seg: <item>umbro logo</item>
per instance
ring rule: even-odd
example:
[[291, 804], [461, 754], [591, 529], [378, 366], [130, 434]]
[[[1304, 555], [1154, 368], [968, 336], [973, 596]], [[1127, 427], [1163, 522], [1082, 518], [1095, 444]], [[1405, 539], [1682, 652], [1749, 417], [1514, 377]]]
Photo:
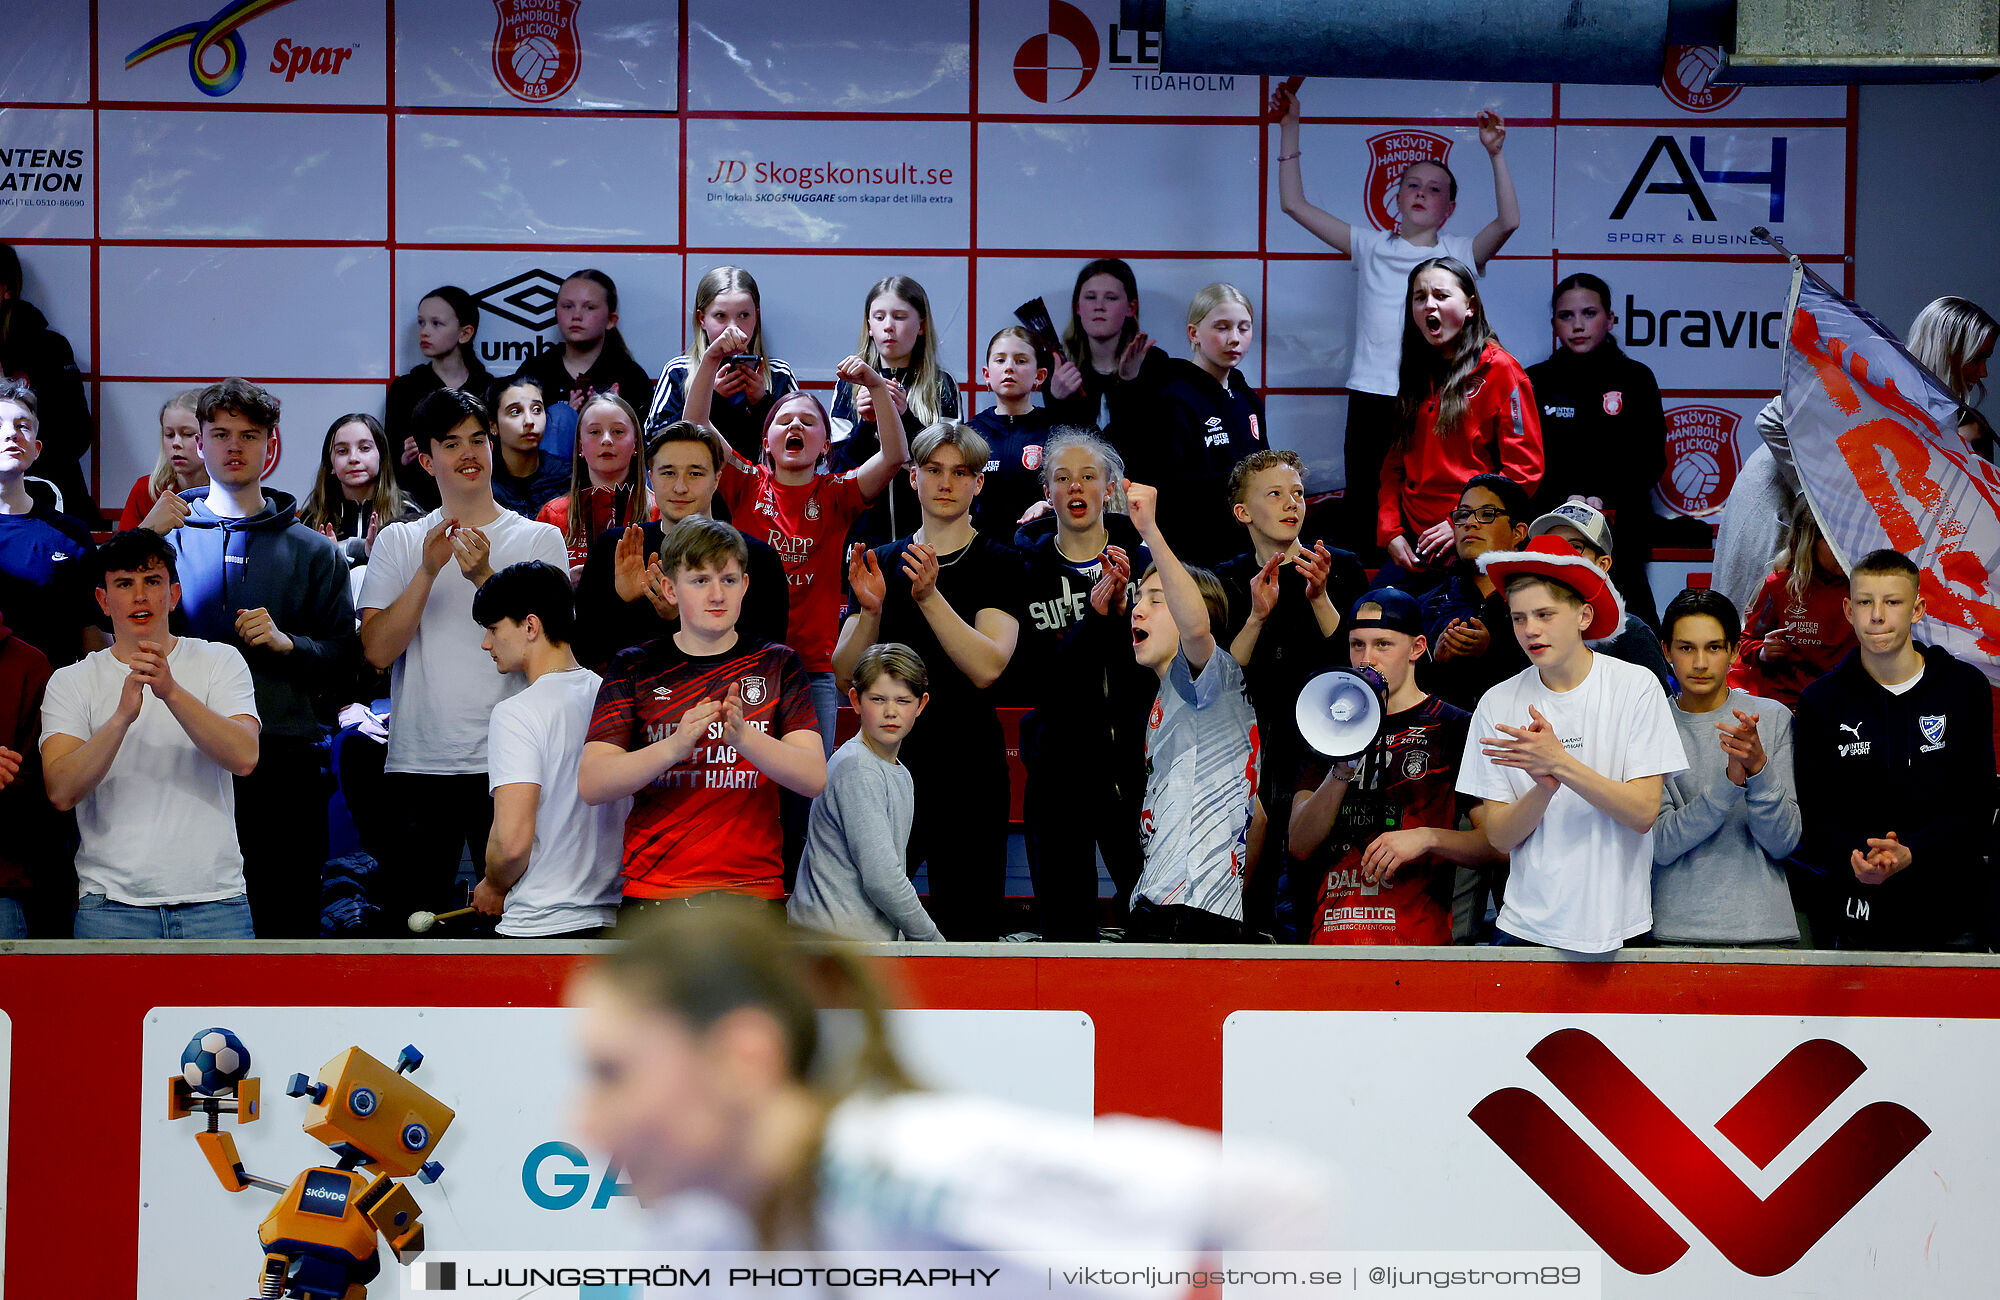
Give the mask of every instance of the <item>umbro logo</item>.
[[671, 699], [671, 693], [670, 688], [663, 686], [656, 686], [652, 692], [653, 697], [657, 702], [665, 703]]

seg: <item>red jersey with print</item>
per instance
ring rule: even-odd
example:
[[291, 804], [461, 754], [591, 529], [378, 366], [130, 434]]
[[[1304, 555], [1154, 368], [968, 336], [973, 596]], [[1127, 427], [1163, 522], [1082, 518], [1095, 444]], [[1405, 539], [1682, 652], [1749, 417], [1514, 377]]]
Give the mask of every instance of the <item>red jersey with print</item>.
[[582, 566], [587, 560], [591, 541], [609, 529], [656, 519], [659, 515], [651, 491], [645, 494], [645, 513], [635, 520], [625, 502], [625, 488], [613, 489], [593, 485], [584, 489], [583, 498], [586, 520], [574, 540], [569, 540], [569, 497], [566, 493], [553, 498], [543, 504], [536, 516], [537, 521], [551, 524], [564, 532], [570, 565], [574, 569]]
[[[1746, 617], [1737, 657], [1725, 677], [1729, 687], [1779, 701], [1795, 712], [1803, 689], [1831, 671], [1855, 646], [1855, 634], [1842, 605], [1848, 591], [1848, 580], [1815, 570], [1800, 598], [1792, 595], [1790, 569], [1781, 569], [1767, 576]], [[1766, 663], [1760, 657], [1766, 642], [1775, 633], [1781, 633], [1793, 653]]]
[[1533, 495], [1543, 475], [1545, 461], [1539, 408], [1525, 370], [1498, 343], [1488, 343], [1468, 381], [1465, 412], [1447, 435], [1437, 432], [1440, 397], [1434, 390], [1417, 413], [1414, 429], [1391, 445], [1383, 463], [1376, 538], [1384, 547], [1397, 535], [1420, 533], [1444, 520], [1457, 504], [1465, 482], [1475, 474], [1491, 472], [1507, 476]]
[[[685, 761], [636, 792], [624, 835], [624, 895], [633, 899], [672, 898], [713, 891], [737, 892], [772, 899], [783, 898], [779, 785], [723, 740], [719, 719]], [[717, 656], [691, 656], [666, 637], [619, 652], [605, 670], [586, 739], [634, 751], [668, 737], [684, 714], [704, 699], [720, 700], [733, 684], [739, 689], [746, 725], [779, 738], [799, 730], [817, 733], [816, 712], [803, 664], [791, 648], [760, 641], [746, 641]]]
[[780, 484], [769, 466], [760, 465], [748, 471], [726, 465], [719, 486], [735, 527], [766, 542], [781, 556], [790, 589], [789, 639], [809, 672], [830, 672], [839, 629], [846, 536], [867, 503], [854, 470], [840, 474], [820, 473], [807, 485]]
[[[1452, 895], [1455, 872], [1448, 863], [1427, 855], [1402, 865], [1391, 884], [1367, 884], [1362, 880], [1361, 860], [1366, 849], [1382, 832], [1422, 827], [1455, 829], [1473, 801], [1454, 790], [1469, 727], [1470, 715], [1432, 695], [1413, 708], [1389, 716], [1357, 779], [1351, 783], [1328, 839], [1311, 858], [1309, 869], [1316, 877], [1314, 911], [1306, 923], [1307, 941], [1316, 944], [1450, 945], [1452, 941]], [[1301, 766], [1298, 799], [1302, 801], [1324, 781], [1330, 762], [1316, 756]]]

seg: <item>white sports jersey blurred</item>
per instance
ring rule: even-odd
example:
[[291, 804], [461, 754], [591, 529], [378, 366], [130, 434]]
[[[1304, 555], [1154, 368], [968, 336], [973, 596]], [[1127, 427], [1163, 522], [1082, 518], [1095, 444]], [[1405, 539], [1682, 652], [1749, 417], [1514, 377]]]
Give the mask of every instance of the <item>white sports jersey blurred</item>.
[[[851, 1097], [834, 1107], [826, 1130], [811, 1241], [782, 1243], [788, 1249], [1010, 1252], [1092, 1251], [1171, 1252], [1208, 1256], [1221, 1251], [1323, 1250], [1331, 1244], [1334, 1201], [1330, 1183], [1318, 1170], [1274, 1152], [1224, 1142], [1215, 1134], [1160, 1121], [1118, 1116], [1089, 1121], [976, 1096], [920, 1092]], [[710, 1195], [677, 1197], [657, 1209], [655, 1247], [662, 1249], [749, 1250], [758, 1245], [748, 1216]]]

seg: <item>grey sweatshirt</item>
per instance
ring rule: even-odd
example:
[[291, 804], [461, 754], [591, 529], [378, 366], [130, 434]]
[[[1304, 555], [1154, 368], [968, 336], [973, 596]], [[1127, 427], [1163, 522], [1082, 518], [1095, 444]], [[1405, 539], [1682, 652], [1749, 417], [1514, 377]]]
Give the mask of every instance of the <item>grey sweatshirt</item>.
[[829, 760], [826, 787], [811, 806], [805, 849], [786, 914], [793, 924], [849, 939], [865, 941], [944, 941], [909, 879], [904, 859], [915, 808], [914, 784], [907, 767], [880, 759], [858, 734], [840, 746]]
[[[1762, 943], [1796, 940], [1798, 933], [1782, 861], [1798, 843], [1801, 826], [1793, 774], [1793, 720], [1783, 704], [1732, 689], [1722, 708], [1708, 713], [1686, 713], [1676, 705], [1672, 711], [1689, 764], [1687, 771], [1665, 777], [1661, 811], [1652, 833], [1655, 867], [1653, 882], [1654, 937], [1661, 942]], [[1717, 725], [1735, 721], [1732, 709], [1759, 715], [1757, 727], [1767, 758], [1766, 766], [1741, 788], [1729, 780]]]

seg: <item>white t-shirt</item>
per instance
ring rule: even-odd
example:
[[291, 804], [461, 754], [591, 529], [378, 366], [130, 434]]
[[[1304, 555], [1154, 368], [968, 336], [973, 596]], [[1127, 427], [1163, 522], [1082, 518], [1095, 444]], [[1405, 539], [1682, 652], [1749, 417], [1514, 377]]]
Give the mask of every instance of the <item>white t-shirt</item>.
[[[112, 901], [140, 907], [210, 902], [244, 895], [243, 859], [236, 833], [234, 775], [201, 752], [169, 709], [149, 688], [143, 694], [139, 715], [127, 731], [106, 774], [76, 808], [81, 843], [75, 859], [80, 895], [99, 892]], [[41, 746], [58, 734], [88, 742], [115, 714], [129, 668], [107, 647], [55, 672], [47, 686], [41, 712]], [[166, 657], [175, 682], [222, 717], [258, 716], [251, 676], [241, 653], [232, 646], [181, 636]]]
[[[857, 1093], [836, 1105], [828, 1118], [819, 1169], [819, 1192], [807, 1245], [828, 1250], [949, 1250], [981, 1253], [1104, 1250], [1158, 1252], [1161, 1259], [1229, 1251], [1327, 1249], [1333, 1240], [1336, 1194], [1328, 1174], [1290, 1154], [1157, 1120], [1125, 1116], [1075, 1117], [971, 1095], [918, 1091], [879, 1096]], [[702, 1192], [669, 1200], [656, 1211], [652, 1244], [663, 1249], [749, 1249], [756, 1243], [748, 1217]]]
[[489, 790], [516, 783], [540, 786], [533, 845], [526, 870], [508, 894], [496, 932], [513, 938], [550, 935], [614, 924], [622, 897], [622, 836], [631, 798], [593, 808], [582, 801], [578, 789], [579, 762], [601, 678], [588, 668], [549, 673], [495, 707], [491, 717], [488, 748]]
[[[488, 721], [495, 705], [524, 688], [522, 674], [497, 674], [490, 656], [480, 648], [485, 634], [471, 618], [475, 590], [454, 559], [448, 559], [432, 583], [418, 630], [391, 672], [392, 716], [385, 772], [449, 775], [485, 773]], [[417, 520], [389, 525], [380, 531], [362, 585], [358, 609], [386, 609], [402, 594], [421, 567], [424, 538], [444, 517], [439, 509]], [[479, 527], [489, 541], [489, 564], [495, 572], [513, 563], [540, 560], [568, 573], [568, 556], [561, 532], [552, 525], [532, 521], [503, 509], [496, 519]]]
[[1408, 275], [1418, 263], [1436, 257], [1453, 257], [1477, 272], [1471, 236], [1440, 233], [1437, 246], [1423, 247], [1410, 243], [1393, 232], [1379, 231], [1356, 224], [1352, 226], [1352, 254], [1357, 274], [1357, 303], [1353, 361], [1346, 385], [1350, 390], [1386, 396], [1397, 394], [1403, 322], [1409, 311]]
[[[1580, 952], [1609, 952], [1651, 928], [1652, 833], [1633, 833], [1566, 785], [1554, 794], [1538, 826], [1513, 852], [1499, 929], [1535, 943]], [[1533, 665], [1486, 691], [1474, 712], [1456, 789], [1473, 797], [1511, 803], [1528, 794], [1535, 780], [1519, 769], [1496, 766], [1483, 754], [1480, 737], [1499, 736], [1498, 725], [1529, 725], [1531, 706], [1540, 710], [1571, 753], [1599, 774], [1616, 781], [1683, 772], [1688, 764], [1669, 703], [1652, 671], [1596, 652], [1586, 679], [1570, 692], [1552, 692]]]

